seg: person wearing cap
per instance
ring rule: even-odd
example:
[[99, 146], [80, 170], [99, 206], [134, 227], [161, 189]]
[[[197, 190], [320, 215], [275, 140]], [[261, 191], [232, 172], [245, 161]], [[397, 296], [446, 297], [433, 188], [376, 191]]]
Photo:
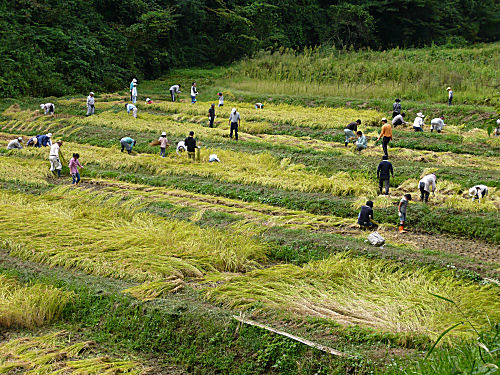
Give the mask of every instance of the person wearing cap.
[[169, 90], [171, 95], [172, 102], [175, 102], [176, 97], [175, 95], [180, 93], [180, 85], [172, 85]]
[[255, 103], [255, 109], [262, 109], [264, 108], [264, 104], [263, 104], [259, 102], [257, 103]]
[[134, 118], [137, 118], [137, 107], [133, 104], [128, 103], [130, 104], [125, 104], [125, 107], [127, 111], [127, 114], [131, 114], [129, 113], [132, 112]]
[[224, 105], [224, 99], [223, 94], [224, 93], [220, 92], [218, 94], [219, 99], [219, 103], [218, 106], [221, 107]]
[[162, 132], [160, 137], [158, 140], [160, 147], [160, 156], [164, 158], [166, 153], [166, 149], [168, 146], [168, 141], [166, 132]]
[[218, 157], [216, 154], [212, 154], [209, 156], [209, 160], [207, 161], [212, 162], [220, 162], [220, 161]]
[[153, 104], [153, 102], [149, 97], [147, 98], [146, 99], [145, 104]]
[[24, 147], [20, 144], [23, 142], [23, 138], [21, 137], [19, 137], [15, 139], [10, 141], [8, 144], [7, 148], [8, 150], [15, 149], [21, 149]]
[[444, 120], [444, 116], [440, 116], [439, 118], [435, 118], [431, 120], [431, 125], [430, 130], [432, 133], [435, 129], [437, 132], [437, 133], [441, 133], [442, 130], [445, 125], [446, 125], [443, 120]]
[[425, 204], [426, 202], [427, 204], [431, 189], [432, 187], [432, 192], [434, 196], [435, 194], [436, 186], [436, 182], [437, 176], [433, 173], [423, 177], [419, 182], [420, 198]]
[[451, 106], [452, 105], [453, 97], [453, 91], [451, 87], [447, 87], [448, 95], [448, 106]]
[[373, 202], [369, 200], [369, 201], [365, 202], [367, 203], [361, 207], [358, 217], [358, 223], [364, 231], [365, 230], [370, 228], [374, 228], [378, 225], [373, 221]]
[[232, 110], [229, 118], [230, 130], [230, 136], [231, 140], [233, 136], [233, 130], [235, 135], [235, 140], [238, 141], [238, 128], [240, 124], [240, 115], [236, 108], [232, 108]]
[[393, 103], [393, 111], [392, 118], [394, 118], [401, 113], [402, 107], [400, 102], [402, 101], [398, 98], [396, 98], [395, 101], [395, 103]]
[[208, 111], [209, 123], [209, 127], [212, 128], [213, 128], [214, 122], [216, 116], [215, 115], [215, 104], [212, 103], [211, 106]]
[[88, 97], [87, 98], [87, 113], [86, 115], [87, 117], [94, 114], [95, 110], [95, 102], [94, 93], [92, 92], [90, 92]]
[[421, 112], [417, 113], [417, 114], [413, 124], [413, 128], [415, 132], [423, 132], [424, 121], [424, 117], [425, 117]]
[[381, 132], [378, 139], [377, 138], [377, 142], [382, 138], [383, 141], [382, 146], [384, 154], [384, 155], [388, 155], [388, 152], [387, 147], [389, 143], [392, 139], [392, 129], [391, 125], [387, 123], [387, 119], [383, 117], [381, 121], [382, 125]]
[[43, 110], [45, 115], [49, 114], [52, 115], [55, 113], [55, 105], [52, 103], [47, 103], [43, 104], [40, 104], [40, 108]]
[[392, 122], [392, 126], [397, 127], [395, 126], [402, 125], [407, 125], [408, 123], [404, 121], [405, 114], [404, 112], [400, 114], [399, 114], [394, 117], [393, 116]]
[[194, 131], [190, 131], [189, 135], [184, 141], [185, 146], [188, 154], [188, 158], [193, 160], [194, 162], [195, 158], [196, 142], [196, 141], [194, 137]]
[[132, 103], [136, 104], [138, 94], [137, 89], [137, 81], [134, 77], [133, 83], [132, 92], [131, 90]]
[[356, 148], [355, 150], [357, 151], [361, 151], [367, 148], [367, 141], [366, 136], [363, 135], [362, 131], [357, 131], [356, 136], [357, 134], [357, 139], [355, 144]]
[[377, 177], [379, 181], [379, 194], [382, 194], [382, 190], [385, 185], [385, 195], [389, 195], [390, 177], [394, 178], [394, 173], [392, 164], [388, 160], [388, 156], [384, 155], [377, 169]]
[[59, 140], [51, 146], [49, 157], [50, 165], [51, 163], [50, 171], [55, 175], [57, 171], [57, 176], [59, 177], [61, 176], [62, 164], [60, 160], [60, 148], [62, 145], [62, 141]]
[[133, 101], [132, 93], [134, 86], [135, 83], [137, 83], [137, 79], [135, 78], [133, 78], [131, 82], [129, 87], [130, 95], [130, 101]]
[[52, 133], [46, 133], [48, 134], [44, 135], [37, 136], [37, 141], [34, 146], [39, 148], [43, 146], [43, 147], [52, 146], [51, 137], [52, 139]]
[[405, 232], [404, 227], [406, 220], [407, 208], [408, 204], [412, 199], [411, 194], [404, 194], [404, 195], [400, 201], [398, 206], [399, 226], [399, 233], [406, 233], [406, 230]]
[[121, 148], [121, 152], [125, 151], [123, 150], [126, 149], [129, 155], [131, 152], [136, 143], [136, 141], [130, 137], [126, 136], [128, 137], [124, 137], [120, 140]]
[[37, 145], [38, 141], [38, 137], [40, 137], [40, 135], [38, 135], [31, 137], [26, 143], [26, 147], [31, 146], [35, 147]]
[[359, 119], [354, 122], [349, 123], [344, 130], [345, 138], [345, 147], [347, 147], [348, 143], [356, 138], [357, 127], [361, 124], [361, 120]]
[[469, 196], [471, 196], [473, 202], [476, 198], [480, 201], [478, 202], [481, 203], [481, 199], [486, 196], [488, 195], [488, 187], [485, 185], [475, 185], [469, 189]]
[[198, 92], [196, 88], [196, 82], [193, 82], [191, 88], [191, 104], [195, 104], [196, 102], [196, 97], [198, 94]]

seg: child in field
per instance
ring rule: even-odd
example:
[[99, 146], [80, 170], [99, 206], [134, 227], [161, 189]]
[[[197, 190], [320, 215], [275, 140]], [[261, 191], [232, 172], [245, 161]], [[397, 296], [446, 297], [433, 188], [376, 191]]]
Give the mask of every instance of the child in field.
[[412, 198], [410, 194], [405, 194], [400, 201], [398, 208], [398, 213], [400, 222], [399, 229], [399, 233], [406, 233], [405, 229], [404, 231], [404, 226], [406, 221], [406, 217], [408, 202], [413, 199]]
[[72, 176], [72, 184], [78, 184], [80, 181], [80, 175], [78, 169], [78, 167], [83, 168], [78, 159], [79, 159], [79, 154], [77, 153], [73, 153], [73, 156], [69, 163], [69, 166], [70, 172]]
[[218, 106], [221, 107], [224, 105], [224, 98], [222, 92], [219, 92], [218, 94], [219, 98], [219, 102]]
[[161, 136], [158, 140], [160, 144], [160, 153], [161, 157], [165, 158], [166, 149], [168, 145], [168, 140], [166, 136], [166, 132], [162, 132]]

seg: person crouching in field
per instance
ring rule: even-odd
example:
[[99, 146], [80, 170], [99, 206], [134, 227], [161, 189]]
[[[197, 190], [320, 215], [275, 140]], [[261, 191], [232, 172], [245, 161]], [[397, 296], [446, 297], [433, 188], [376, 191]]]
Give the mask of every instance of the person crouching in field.
[[78, 184], [80, 181], [80, 175], [78, 169], [78, 167], [83, 168], [79, 161], [79, 154], [77, 153], [73, 153], [73, 156], [69, 163], [69, 167], [72, 178], [72, 184]]
[[137, 118], [137, 107], [133, 104], [125, 104], [125, 107], [127, 111], [127, 114], [131, 114], [129, 113], [132, 112], [134, 118]]
[[123, 150], [126, 149], [129, 155], [130, 154], [131, 154], [133, 147], [136, 143], [136, 141], [132, 139], [133, 138], [126, 136], [128, 137], [124, 137], [120, 140], [121, 148], [121, 152], [125, 151]]
[[356, 137], [355, 132], [357, 132], [357, 127], [361, 124], [361, 120], [359, 119], [354, 122], [349, 123], [344, 130], [345, 138], [345, 147], [347, 147], [348, 143], [353, 139]]
[[477, 198], [479, 201], [480, 204], [482, 198], [488, 195], [488, 187], [484, 185], [476, 185], [469, 189], [469, 196], [471, 196], [473, 201]]
[[[60, 160], [60, 147], [61, 147], [63, 143], [62, 141], [58, 141], [52, 145], [50, 150], [49, 159], [51, 165], [50, 170], [55, 176], [56, 172], [58, 177], [61, 177], [62, 164]], [[61, 157], [62, 159], [62, 154]]]
[[355, 146], [356, 146], [356, 151], [361, 151], [367, 148], [367, 141], [366, 136], [363, 135], [362, 131], [357, 131], [357, 138]]
[[162, 132], [160, 137], [158, 140], [160, 147], [160, 156], [164, 158], [166, 154], [166, 149], [168, 146], [168, 140], [166, 134], [166, 132]]
[[358, 216], [358, 223], [363, 230], [375, 228], [377, 227], [377, 225], [373, 220], [373, 203], [372, 201], [368, 201], [365, 203], [367, 204], [362, 206], [360, 212]]
[[398, 212], [400, 224], [399, 222], [399, 233], [407, 233], [404, 229], [404, 227], [406, 220], [407, 207], [409, 202], [412, 198], [410, 194], [405, 194], [400, 201], [398, 207]]
[[407, 125], [408, 123], [404, 121], [405, 113], [403, 113], [396, 115], [392, 120], [392, 126], [396, 127], [399, 125]]
[[421, 112], [417, 113], [417, 114], [413, 124], [413, 128], [415, 132], [423, 132], [424, 122], [424, 117], [425, 117]]
[[434, 196], [435, 194], [436, 186], [436, 182], [437, 178], [435, 174], [431, 174], [424, 176], [419, 182], [419, 189], [421, 194], [420, 196], [420, 200], [427, 204], [428, 200], [430, 193], [432, 187], [432, 192]]
[[43, 104], [40, 104], [40, 108], [43, 110], [44, 110], [44, 114], [47, 115], [47, 114], [52, 115], [55, 113], [55, 107], [53, 103], [47, 103]]
[[17, 139], [12, 140], [8, 143], [7, 150], [16, 149], [21, 149], [24, 147], [20, 144], [23, 142], [23, 138], [21, 137], [15, 138]]
[[437, 133], [441, 133], [442, 130], [445, 125], [446, 127], [446, 125], [443, 120], [444, 120], [444, 116], [440, 116], [439, 118], [435, 118], [431, 120], [431, 125], [430, 130], [432, 133], [435, 129], [437, 132]]

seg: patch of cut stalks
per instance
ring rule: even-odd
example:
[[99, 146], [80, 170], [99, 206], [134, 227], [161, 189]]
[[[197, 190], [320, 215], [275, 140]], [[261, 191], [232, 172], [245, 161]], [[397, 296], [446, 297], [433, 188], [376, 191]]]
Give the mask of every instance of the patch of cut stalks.
[[18, 184], [23, 184], [35, 186], [47, 186], [48, 184], [46, 180], [50, 173], [49, 169], [47, 168], [47, 164], [39, 160], [28, 159], [16, 157], [16, 153], [23, 150], [13, 150], [9, 152], [9, 157], [0, 156], [0, 181], [11, 182]]
[[123, 293], [127, 293], [136, 298], [143, 301], [148, 301], [153, 299], [160, 298], [176, 293], [182, 290], [185, 286], [185, 282], [181, 279], [174, 276], [164, 280], [150, 282], [146, 282], [140, 285], [123, 290]]

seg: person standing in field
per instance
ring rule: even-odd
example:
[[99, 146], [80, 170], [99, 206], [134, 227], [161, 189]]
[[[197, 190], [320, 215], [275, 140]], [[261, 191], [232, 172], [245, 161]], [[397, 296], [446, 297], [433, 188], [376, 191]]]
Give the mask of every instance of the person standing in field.
[[367, 141], [366, 136], [363, 135], [362, 131], [357, 131], [357, 140], [355, 146], [356, 144], [356, 151], [361, 151], [367, 148]]
[[377, 226], [375, 222], [374, 224], [373, 217], [374, 216], [373, 209], [373, 202], [371, 201], [367, 201], [366, 204], [361, 207], [358, 217], [358, 224], [360, 225], [363, 230], [374, 228]]
[[73, 153], [73, 156], [69, 163], [69, 167], [72, 178], [72, 184], [73, 184], [77, 185], [80, 181], [80, 175], [78, 169], [78, 167], [83, 168], [79, 161], [79, 154], [77, 153]]
[[394, 118], [400, 114], [402, 109], [401, 102], [400, 104], [401, 100], [398, 98], [396, 98], [395, 101], [395, 103], [393, 103], [393, 111], [392, 118]]
[[23, 142], [23, 138], [21, 137], [19, 137], [15, 139], [10, 141], [7, 146], [7, 150], [16, 149], [21, 149], [24, 147], [20, 144]]
[[137, 107], [133, 104], [125, 104], [125, 107], [127, 111], [127, 114], [131, 114], [129, 113], [132, 112], [134, 118], [137, 118]]
[[469, 189], [469, 196], [471, 196], [473, 202], [476, 198], [480, 201], [478, 202], [481, 203], [481, 199], [486, 196], [488, 195], [488, 187], [485, 185], [476, 185]]
[[453, 97], [453, 91], [451, 87], [449, 87], [447, 88], [448, 94], [448, 106], [451, 106], [452, 105]]
[[133, 82], [133, 85], [131, 93], [132, 101], [132, 103], [136, 104], [138, 94], [137, 89], [137, 81], [134, 77], [135, 82]]
[[412, 198], [410, 194], [405, 194], [400, 201], [398, 206], [399, 224], [399, 233], [407, 233], [404, 229], [405, 224], [406, 220], [407, 208], [409, 201], [413, 199]]
[[408, 123], [404, 121], [405, 113], [403, 113], [396, 115], [392, 120], [392, 126], [397, 127], [395, 126], [402, 125], [407, 125]]
[[233, 130], [235, 135], [235, 140], [238, 141], [238, 128], [240, 124], [240, 115], [236, 108], [232, 108], [232, 110], [229, 118], [230, 132], [230, 136], [231, 140], [233, 136]]
[[441, 133], [442, 130], [445, 125], [446, 127], [446, 125], [443, 120], [444, 120], [444, 116], [440, 116], [439, 118], [435, 118], [431, 120], [431, 125], [430, 129], [432, 133], [435, 129], [437, 132], [437, 133]]
[[433, 195], [435, 195], [436, 185], [436, 179], [437, 179], [436, 175], [432, 173], [423, 177], [419, 182], [419, 189], [421, 194], [420, 196], [420, 200], [427, 204], [429, 197], [431, 189], [432, 187], [432, 191]]
[[171, 95], [172, 102], [175, 102], [176, 97], [175, 95], [180, 93], [180, 85], [172, 85], [169, 90]]
[[195, 104], [196, 102], [196, 97], [198, 94], [198, 92], [196, 86], [196, 82], [193, 82], [191, 88], [191, 104]]
[[188, 156], [188, 158], [193, 160], [194, 162], [195, 160], [196, 140], [195, 141], [194, 135], [194, 131], [190, 131], [189, 135], [184, 141], [185, 146], [187, 150]]
[[347, 147], [348, 143], [356, 137], [355, 132], [357, 132], [357, 127], [361, 124], [361, 120], [359, 119], [354, 122], [349, 123], [344, 130], [345, 138], [345, 147]]
[[126, 136], [128, 137], [124, 137], [120, 140], [121, 148], [121, 152], [125, 151], [123, 150], [126, 149], [129, 155], [130, 154], [131, 154], [133, 147], [136, 143], [136, 141], [130, 137]]
[[388, 156], [388, 145], [389, 143], [392, 139], [392, 129], [391, 125], [387, 123], [387, 119], [383, 117], [381, 121], [382, 125], [381, 132], [378, 139], [377, 138], [377, 142], [382, 138], [383, 143], [382, 144], [384, 155]]
[[423, 132], [424, 122], [424, 117], [425, 117], [421, 112], [417, 113], [417, 114], [413, 124], [413, 128], [415, 132]]
[[210, 106], [208, 113], [209, 121], [209, 127], [212, 128], [213, 128], [215, 117], [215, 104], [211, 104], [211, 108]]
[[219, 102], [218, 106], [221, 107], [224, 105], [224, 100], [223, 93], [221, 92], [218, 93], [219, 98]]
[[54, 115], [55, 111], [55, 105], [52, 103], [46, 103], [44, 104], [40, 104], [40, 108], [43, 110], [45, 115], [49, 114], [50, 115]]
[[92, 92], [90, 92], [88, 97], [87, 98], [87, 113], [86, 115], [87, 117], [94, 114], [95, 110], [95, 102], [94, 93]]
[[382, 193], [383, 186], [385, 186], [385, 195], [389, 194], [390, 179], [391, 175], [394, 179], [394, 173], [392, 164], [388, 160], [388, 156], [384, 155], [377, 169], [377, 177], [379, 181], [379, 194], [383, 194]]
[[166, 154], [166, 149], [168, 146], [168, 140], [166, 134], [166, 132], [162, 132], [160, 137], [158, 140], [158, 141], [160, 145], [160, 156], [164, 158]]
[[59, 178], [61, 176], [62, 164], [60, 160], [60, 148], [62, 145], [62, 141], [58, 141], [52, 145], [50, 150], [49, 159], [51, 165], [50, 170], [55, 176], [56, 171]]
[[135, 78], [131, 81], [129, 90], [130, 92], [130, 101], [133, 101], [132, 90], [133, 92], [134, 84], [136, 84], [137, 83], [137, 79]]
[[51, 137], [52, 137], [52, 133], [48, 133], [45, 135], [41, 135], [37, 136], [37, 141], [34, 145], [39, 148], [43, 146], [43, 147], [52, 146]]

